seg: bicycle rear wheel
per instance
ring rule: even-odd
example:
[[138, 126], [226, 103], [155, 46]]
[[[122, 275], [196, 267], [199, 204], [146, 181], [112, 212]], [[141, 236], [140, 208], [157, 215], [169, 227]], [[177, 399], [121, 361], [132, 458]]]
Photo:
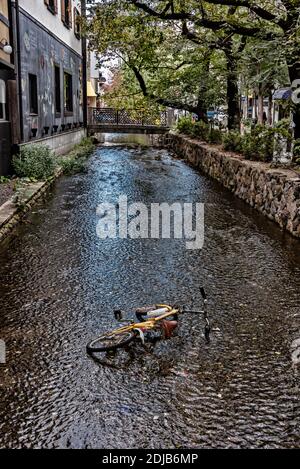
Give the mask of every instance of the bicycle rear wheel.
[[106, 333], [88, 343], [87, 348], [87, 354], [97, 353], [116, 350], [116, 349], [121, 348], [127, 345], [134, 340], [135, 334], [131, 331], [124, 332], [116, 333], [110, 332]]

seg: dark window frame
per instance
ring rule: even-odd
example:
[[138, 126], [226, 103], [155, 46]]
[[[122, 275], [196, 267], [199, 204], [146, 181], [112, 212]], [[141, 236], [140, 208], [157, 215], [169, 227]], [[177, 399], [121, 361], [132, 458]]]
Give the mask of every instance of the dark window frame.
[[57, 0], [44, 0], [45, 4], [47, 7], [48, 11], [52, 13], [53, 15], [57, 15], [58, 11], [57, 6]]
[[70, 0], [61, 0], [61, 13], [62, 21], [65, 27], [69, 29], [72, 29], [72, 1]]
[[81, 36], [81, 26], [78, 20], [81, 16], [80, 12], [79, 11], [75, 6], [74, 9], [74, 34], [77, 39], [80, 40]]
[[57, 117], [60, 117], [62, 112], [61, 88], [61, 68], [59, 64], [54, 64], [54, 86], [55, 106], [55, 113]]
[[[73, 115], [74, 108], [73, 99], [73, 76], [69, 71], [65, 70], [64, 71], [64, 111], [65, 115]], [[67, 78], [68, 82], [66, 80]]]
[[37, 75], [35, 74], [29, 73], [28, 76], [29, 97], [29, 111], [30, 115], [38, 115], [38, 84]]

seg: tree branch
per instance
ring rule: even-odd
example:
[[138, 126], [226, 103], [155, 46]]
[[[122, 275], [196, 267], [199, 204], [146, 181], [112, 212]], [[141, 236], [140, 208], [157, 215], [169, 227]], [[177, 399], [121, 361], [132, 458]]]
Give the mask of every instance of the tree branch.
[[[158, 12], [142, 2], [138, 0], [131, 0], [131, 2], [134, 6], [152, 16], [163, 20], [170, 21], [174, 20], [176, 21], [181, 20], [193, 22], [196, 26], [201, 27], [215, 31], [222, 29], [225, 29], [239, 35], [251, 37], [259, 37], [262, 39], [268, 40], [277, 35], [273, 33], [263, 33], [260, 27], [248, 27], [241, 25], [233, 24], [225, 20], [214, 20], [203, 17], [200, 18], [187, 12], [173, 13]], [[219, 0], [207, 0], [219, 4], [224, 4]], [[234, 0], [225, 0], [229, 2], [234, 2]]]
[[176, 101], [172, 101], [167, 99], [157, 97], [153, 94], [148, 92], [148, 91], [144, 78], [138, 68], [133, 65], [132, 64], [131, 68], [134, 73], [136, 78], [138, 82], [144, 97], [148, 98], [153, 101], [160, 105], [176, 109], [184, 110], [197, 114], [198, 110], [199, 109], [195, 106], [189, 105], [188, 104]]
[[205, 0], [211, 4], [222, 5], [234, 7], [242, 7], [247, 8], [263, 19], [269, 21], [278, 25], [284, 30], [286, 26], [286, 21], [283, 19], [263, 8], [258, 5], [253, 4], [251, 1], [247, 0]]

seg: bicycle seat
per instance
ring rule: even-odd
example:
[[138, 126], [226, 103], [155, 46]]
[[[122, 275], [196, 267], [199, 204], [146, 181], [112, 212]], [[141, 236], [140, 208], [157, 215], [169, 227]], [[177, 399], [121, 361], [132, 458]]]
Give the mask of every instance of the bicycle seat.
[[140, 308], [139, 307], [136, 311], [136, 314], [139, 314], [146, 315], [147, 313], [156, 309], [156, 305], [150, 305], [152, 306], [148, 306]]
[[177, 327], [178, 325], [178, 321], [170, 320], [163, 320], [161, 323], [161, 325], [165, 335], [165, 338], [170, 338]]

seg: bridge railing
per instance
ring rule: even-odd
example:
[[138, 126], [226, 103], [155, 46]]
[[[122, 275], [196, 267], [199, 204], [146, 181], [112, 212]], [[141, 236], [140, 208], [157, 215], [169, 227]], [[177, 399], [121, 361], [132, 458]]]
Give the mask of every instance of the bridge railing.
[[166, 111], [161, 112], [160, 115], [155, 117], [147, 115], [144, 110], [118, 110], [111, 108], [89, 108], [89, 125], [96, 125], [107, 126], [111, 125], [116, 126], [141, 126], [145, 127], [149, 126], [168, 127], [168, 117]]

